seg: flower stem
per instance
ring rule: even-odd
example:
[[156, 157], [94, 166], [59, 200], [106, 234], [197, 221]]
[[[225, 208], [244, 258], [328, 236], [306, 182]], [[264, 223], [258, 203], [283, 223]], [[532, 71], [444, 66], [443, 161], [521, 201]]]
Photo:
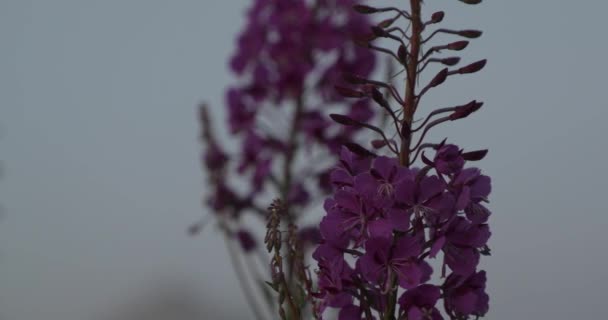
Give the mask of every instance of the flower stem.
[[416, 96], [415, 91], [419, 60], [421, 45], [421, 35], [423, 27], [421, 19], [421, 0], [410, 0], [410, 18], [412, 29], [409, 41], [409, 53], [406, 67], [407, 73], [404, 102], [403, 106], [404, 112], [404, 117], [402, 121], [402, 132], [407, 132], [406, 136], [402, 137], [402, 142], [399, 159], [401, 164], [405, 166], [409, 165], [411, 136], [411, 127], [413, 118], [416, 108]]

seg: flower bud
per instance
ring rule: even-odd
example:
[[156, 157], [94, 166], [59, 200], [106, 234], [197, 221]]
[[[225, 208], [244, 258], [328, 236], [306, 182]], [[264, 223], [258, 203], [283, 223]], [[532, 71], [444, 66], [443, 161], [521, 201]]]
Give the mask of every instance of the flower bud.
[[397, 19], [399, 16], [395, 17], [397, 18], [392, 18], [386, 19], [378, 23], [377, 26], [383, 28], [387, 28], [391, 26]]
[[468, 161], [478, 161], [484, 159], [488, 152], [487, 148], [482, 150], [479, 150], [467, 152], [462, 154], [463, 158]]
[[450, 120], [453, 121], [459, 119], [464, 118], [468, 116], [472, 113], [480, 109], [483, 104], [483, 102], [478, 102], [474, 100], [469, 103], [468, 104], [456, 107], [454, 112], [449, 116]]
[[464, 49], [468, 46], [469, 43], [470, 42], [462, 40], [464, 41], [458, 41], [451, 43], [447, 45], [447, 49], [456, 51], [460, 51]]
[[354, 5], [353, 8], [355, 11], [361, 14], [372, 14], [378, 12], [378, 9], [374, 8], [370, 6], [364, 5]]
[[431, 17], [430, 23], [437, 24], [435, 23], [440, 23], [443, 19], [445, 15], [446, 14], [442, 11], [438, 11], [438, 12], [433, 13]]
[[406, 64], [407, 62], [407, 49], [404, 45], [400, 45], [397, 52], [397, 55], [399, 59], [402, 64]]
[[342, 77], [344, 78], [342, 79], [351, 84], [365, 84], [366, 82], [364, 78], [355, 74], [349, 73], [344, 73]]
[[358, 125], [358, 122], [347, 116], [339, 114], [329, 114], [330, 118], [337, 123], [346, 126], [353, 126]]
[[389, 35], [389, 33], [382, 28], [377, 26], [372, 26], [371, 29], [372, 29], [372, 33], [377, 37], [388, 37]]
[[458, 0], [466, 4], [473, 5], [474, 5], [478, 4], [482, 2], [482, 0]]
[[365, 97], [365, 93], [360, 91], [340, 86], [334, 86], [335, 89], [341, 96], [349, 98], [360, 98]]
[[435, 87], [440, 85], [447, 79], [448, 73], [448, 69], [446, 68], [444, 68], [432, 79], [428, 86], [431, 87]]
[[357, 155], [364, 157], [375, 157], [378, 156], [374, 153], [368, 150], [356, 143], [351, 142], [347, 142], [343, 144], [347, 149]]
[[387, 145], [386, 141], [381, 139], [371, 140], [371, 144], [374, 149], [378, 149], [382, 148]]
[[459, 63], [460, 62], [460, 58], [458, 57], [450, 57], [442, 59], [441, 58], [440, 63], [441, 63], [448, 66], [453, 66]]
[[463, 30], [457, 32], [458, 35], [467, 38], [472, 38], [470, 39], [478, 38], [482, 35], [482, 31], [476, 30]]
[[372, 98], [377, 104], [386, 109], [390, 109], [390, 106], [387, 101], [382, 94], [378, 89], [374, 87], [372, 90]]
[[460, 68], [457, 72], [460, 74], [468, 74], [477, 72], [484, 68], [488, 60], [484, 59], [479, 61], [478, 61], [464, 67]]

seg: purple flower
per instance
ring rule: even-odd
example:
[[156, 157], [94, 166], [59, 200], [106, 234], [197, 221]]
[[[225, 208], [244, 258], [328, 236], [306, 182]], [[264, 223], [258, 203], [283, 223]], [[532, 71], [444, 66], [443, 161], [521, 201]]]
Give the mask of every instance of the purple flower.
[[429, 266], [425, 262], [419, 263], [417, 259], [421, 252], [421, 246], [415, 238], [408, 236], [403, 236], [397, 240], [395, 247], [391, 246], [391, 240], [386, 238], [372, 238], [367, 241], [365, 247], [365, 253], [357, 262], [357, 266], [367, 281], [383, 286], [387, 292], [392, 286], [390, 282], [393, 276], [397, 276], [398, 284], [404, 288], [411, 288], [416, 286], [429, 277], [428, 271]]
[[438, 310], [435, 306], [440, 297], [441, 293], [439, 288], [435, 286], [427, 284], [424, 284], [404, 292], [398, 301], [403, 311], [407, 316], [407, 320], [442, 320], [443, 318]]
[[346, 306], [341, 309], [338, 316], [338, 320], [361, 320], [362, 318], [363, 309], [358, 306], [351, 304]]
[[461, 150], [456, 146], [452, 144], [448, 144], [442, 146], [437, 152], [435, 156], [434, 162], [436, 170], [440, 173], [449, 175], [457, 173], [461, 171], [464, 165], [465, 160], [461, 155]]
[[359, 174], [355, 177], [354, 188], [359, 192], [366, 195], [371, 199], [377, 200], [381, 206], [388, 208], [392, 206], [395, 198], [395, 186], [402, 181], [406, 179], [413, 180], [413, 175], [409, 169], [400, 165], [396, 159], [382, 156], [373, 160], [371, 171]]
[[463, 217], [458, 216], [454, 218], [447, 227], [445, 233], [445, 244], [443, 247], [445, 262], [454, 273], [465, 276], [471, 274], [475, 269], [479, 261], [480, 252], [477, 250], [486, 244], [491, 234], [488, 224], [473, 224]]
[[352, 302], [352, 297], [344, 290], [352, 285], [351, 277], [354, 271], [342, 257], [335, 257], [331, 259], [323, 259], [319, 261], [318, 283], [320, 293], [323, 297], [327, 305], [331, 307], [342, 307], [347, 305]]
[[453, 182], [453, 185], [456, 191], [457, 197], [457, 201], [456, 208], [459, 210], [463, 210], [472, 202], [477, 203], [487, 198], [491, 191], [491, 181], [490, 177], [481, 174], [479, 169], [475, 168], [468, 168], [461, 171], [456, 177]]
[[254, 122], [255, 116], [255, 111], [253, 107], [245, 102], [245, 98], [243, 94], [237, 89], [233, 88], [228, 91], [226, 95], [226, 102], [228, 106], [229, 122], [230, 128], [232, 133], [236, 133], [251, 128]]
[[212, 143], [214, 144], [210, 144], [204, 155], [204, 162], [206, 166], [209, 170], [214, 171], [223, 169], [226, 165], [228, 158], [226, 154], [222, 151], [216, 143]]
[[418, 182], [412, 175], [406, 179], [401, 180], [396, 186], [396, 201], [404, 205], [418, 216], [429, 213], [437, 212], [435, 206], [441, 205], [441, 201], [431, 201], [435, 198], [441, 195], [445, 188], [445, 184], [436, 176], [425, 176]]
[[451, 274], [446, 280], [443, 286], [445, 294], [446, 307], [449, 313], [459, 317], [466, 317], [471, 315], [476, 316], [484, 316], [487, 312], [489, 308], [489, 297], [485, 291], [486, 281], [486, 275], [485, 271], [480, 271], [467, 277], [455, 274]]
[[236, 236], [241, 246], [245, 252], [250, 252], [254, 250], [257, 246], [257, 244], [253, 236], [249, 231], [242, 229], [236, 233]]

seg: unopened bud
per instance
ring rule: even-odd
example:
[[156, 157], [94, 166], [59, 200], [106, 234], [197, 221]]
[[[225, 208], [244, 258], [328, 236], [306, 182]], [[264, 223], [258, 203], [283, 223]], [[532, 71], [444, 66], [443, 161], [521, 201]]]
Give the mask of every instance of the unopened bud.
[[372, 14], [378, 12], [378, 9], [374, 8], [370, 6], [364, 5], [354, 5], [353, 8], [355, 11], [361, 14]]
[[376, 26], [372, 26], [371, 29], [372, 29], [372, 33], [377, 37], [388, 37], [389, 35], [390, 34], [383, 29], [383, 28]]
[[400, 45], [397, 52], [397, 55], [399, 59], [402, 64], [406, 64], [407, 62], [407, 49], [404, 45]]
[[473, 5], [474, 5], [478, 4], [482, 2], [482, 0], [458, 0], [466, 4]]
[[343, 144], [348, 150], [360, 156], [367, 157], [376, 157], [377, 155], [356, 143], [351, 142], [347, 142]]
[[468, 74], [477, 72], [484, 68], [488, 60], [484, 59], [479, 61], [478, 61], [461, 68], [457, 70], [459, 74]]
[[451, 121], [467, 117], [468, 116], [472, 113], [480, 109], [483, 104], [483, 102], [478, 102], [474, 100], [469, 103], [468, 104], [456, 107], [455, 110], [449, 117]]
[[355, 74], [349, 73], [343, 73], [343, 79], [347, 82], [351, 84], [365, 84], [366, 82], [364, 78]]
[[340, 86], [334, 86], [335, 89], [341, 96], [349, 98], [361, 98], [365, 96], [365, 93], [360, 91]]
[[447, 79], [448, 73], [448, 69], [446, 68], [444, 68], [432, 79], [428, 86], [431, 87], [435, 87], [440, 85]]
[[372, 90], [372, 98], [377, 104], [386, 109], [390, 108], [390, 106], [387, 101], [382, 94], [378, 89], [374, 87]]
[[438, 12], [433, 13], [431, 17], [430, 23], [434, 23], [432, 24], [438, 23], [442, 21], [445, 15], [446, 14], [442, 11], [438, 11]]
[[470, 39], [478, 38], [482, 35], [482, 31], [476, 30], [463, 30], [457, 32], [458, 35], [467, 38], [472, 38]]
[[440, 63], [441, 63], [448, 66], [453, 66], [459, 63], [460, 62], [460, 58], [458, 57], [450, 57], [442, 59], [441, 58]]
[[451, 43], [447, 45], [447, 49], [456, 51], [460, 51], [464, 49], [468, 46], [469, 43], [470, 42], [462, 40], [464, 41], [458, 41]]
[[479, 150], [462, 153], [462, 156], [465, 160], [470, 161], [478, 161], [484, 159], [488, 152], [487, 148], [482, 150]]
[[337, 123], [346, 126], [353, 126], [358, 124], [356, 121], [349, 117], [344, 115], [338, 114], [329, 114], [330, 118]]

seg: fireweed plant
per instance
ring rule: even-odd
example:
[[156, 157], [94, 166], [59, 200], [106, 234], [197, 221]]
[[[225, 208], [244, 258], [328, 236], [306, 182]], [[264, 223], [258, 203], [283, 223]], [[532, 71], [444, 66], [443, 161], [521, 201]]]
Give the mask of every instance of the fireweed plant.
[[[374, 52], [357, 45], [353, 40], [355, 35], [368, 32], [372, 25], [367, 17], [353, 11], [354, 0], [255, 0], [246, 15], [246, 26], [238, 38], [236, 51], [230, 61], [230, 67], [239, 82], [226, 91], [227, 128], [241, 148], [231, 152], [217, 138], [207, 106], [201, 106], [199, 116], [202, 127], [201, 137], [204, 147], [202, 162], [208, 173], [208, 194], [204, 203], [211, 208], [220, 228], [227, 237], [228, 247], [236, 273], [257, 319], [265, 319], [264, 310], [256, 301], [256, 297], [270, 289], [263, 282], [256, 288], [249, 284], [246, 274], [261, 279], [268, 279], [268, 272], [252, 271], [262, 263], [266, 269], [270, 264], [276, 270], [283, 251], [268, 256], [259, 245], [250, 221], [257, 218], [266, 223], [267, 212], [265, 208], [273, 197], [280, 197], [282, 218], [275, 227], [290, 230], [290, 248], [298, 247], [300, 252], [308, 248], [308, 254], [319, 242], [318, 222], [296, 229], [294, 225], [301, 225], [303, 217], [333, 190], [329, 181], [330, 170], [337, 162], [341, 146], [352, 140], [354, 134], [362, 128], [355, 126], [343, 127], [330, 120], [329, 113], [344, 110], [350, 119], [363, 122], [370, 121], [376, 111], [370, 98], [354, 100], [339, 94], [333, 89], [336, 84], [346, 84], [341, 75], [347, 71], [369, 77], [376, 64]], [[285, 270], [283, 280], [291, 290], [306, 277], [312, 291], [312, 284], [309, 275], [295, 264], [295, 253], [278, 269]], [[303, 291], [296, 297], [294, 293], [290, 299], [296, 299], [291, 315], [308, 301]], [[209, 219], [204, 219], [190, 227], [190, 233], [198, 233]], [[277, 307], [274, 301], [265, 309], [282, 310], [283, 301]], [[287, 237], [284, 231], [275, 238], [279, 243]]]
[[[403, 93], [390, 83], [373, 80], [350, 69], [343, 78], [349, 85], [337, 85], [336, 89], [342, 96], [354, 99], [370, 99], [390, 117], [393, 129], [386, 130], [346, 114], [330, 114], [331, 119], [346, 128], [368, 129], [378, 135], [378, 139], [371, 141], [371, 149], [351, 142], [341, 149], [339, 165], [329, 174], [334, 193], [324, 202], [325, 215], [319, 225], [321, 242], [312, 255], [317, 263], [315, 285], [301, 255], [300, 244], [293, 240], [296, 226], [290, 220], [287, 230], [280, 230], [281, 222], [289, 217], [289, 209], [283, 201], [276, 200], [270, 208], [266, 241], [268, 251], [273, 252], [271, 286], [278, 294], [280, 307], [279, 314], [282, 319], [301, 319], [303, 315], [300, 298], [304, 296], [310, 301], [317, 319], [322, 318], [327, 308], [336, 309], [339, 320], [357, 319], [412, 320], [462, 319], [479, 318], [488, 312], [489, 298], [485, 291], [486, 272], [477, 268], [482, 255], [490, 255], [487, 243], [491, 233], [487, 224], [490, 212], [486, 205], [491, 189], [490, 178], [468, 163], [485, 158], [487, 150], [467, 151], [445, 141], [434, 143], [425, 141], [426, 134], [437, 125], [465, 118], [482, 107], [482, 103], [475, 100], [459, 105], [426, 111], [421, 106], [422, 98], [452, 77], [479, 72], [486, 65], [486, 59], [459, 66], [461, 59], [453, 54], [467, 48], [469, 39], [479, 38], [483, 32], [476, 30], [455, 30], [438, 27], [445, 15], [442, 10], [423, 17], [421, 0], [408, 0], [408, 8], [387, 7], [379, 8], [361, 4], [354, 5], [354, 11], [362, 15], [383, 14], [390, 15], [358, 38], [360, 46], [391, 56], [402, 66], [405, 83]], [[299, 282], [293, 285], [286, 277], [283, 260], [293, 261]], [[436, 44], [438, 34], [458, 37], [453, 42]], [[438, 69], [427, 83], [421, 83], [422, 73], [432, 68]], [[413, 121], [419, 108], [428, 114], [419, 121]], [[458, 0], [467, 5], [479, 4], [482, 0]], [[437, 259], [440, 267], [434, 270], [429, 263], [430, 259]], [[380, 90], [387, 90], [395, 103], [390, 103]], [[395, 50], [383, 47], [386, 42], [394, 42]], [[419, 157], [421, 162], [419, 166], [413, 166]]]

